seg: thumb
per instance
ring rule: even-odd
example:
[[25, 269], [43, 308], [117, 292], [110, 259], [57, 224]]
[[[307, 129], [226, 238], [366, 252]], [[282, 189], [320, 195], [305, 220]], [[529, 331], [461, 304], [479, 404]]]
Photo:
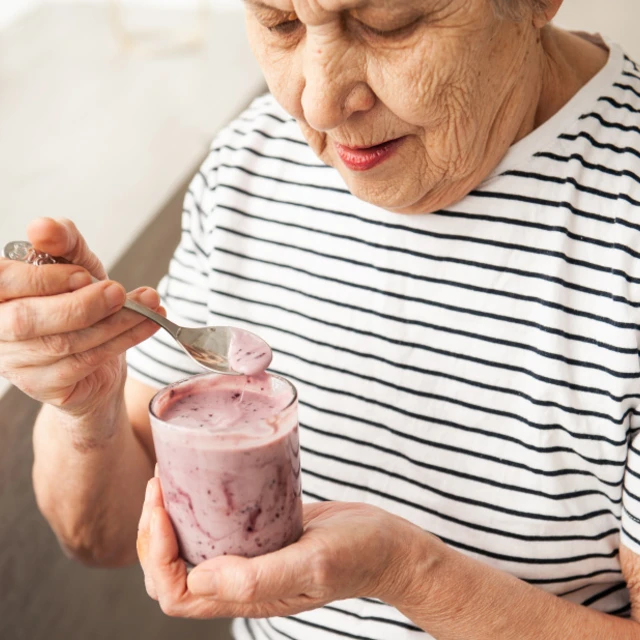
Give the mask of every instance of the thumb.
[[307, 554], [300, 549], [304, 545], [294, 544], [279, 551], [250, 559], [234, 556], [222, 556], [203, 562], [192, 570], [188, 577], [188, 588], [195, 595], [211, 598], [219, 601], [252, 604], [271, 602], [282, 599], [294, 598], [313, 590], [312, 572]]
[[101, 280], [107, 279], [107, 274], [100, 260], [89, 248], [85, 240], [71, 220], [66, 219], [38, 218], [30, 223], [27, 229], [28, 238], [35, 248], [56, 257], [63, 257], [74, 264], [85, 267], [95, 278]]

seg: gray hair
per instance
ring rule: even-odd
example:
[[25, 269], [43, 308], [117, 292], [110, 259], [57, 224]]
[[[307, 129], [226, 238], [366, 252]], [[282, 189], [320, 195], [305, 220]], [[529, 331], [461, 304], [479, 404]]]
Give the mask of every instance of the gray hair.
[[523, 19], [525, 13], [527, 9], [537, 11], [543, 11], [548, 8], [551, 0], [491, 0], [498, 16], [517, 21]]

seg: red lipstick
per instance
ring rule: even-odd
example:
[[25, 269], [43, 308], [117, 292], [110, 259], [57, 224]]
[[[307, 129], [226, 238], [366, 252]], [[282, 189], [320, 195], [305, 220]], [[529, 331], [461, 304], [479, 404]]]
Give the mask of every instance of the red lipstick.
[[367, 171], [379, 165], [388, 159], [402, 143], [405, 138], [398, 138], [380, 144], [368, 147], [349, 147], [336, 142], [335, 147], [338, 154], [345, 166], [352, 171]]

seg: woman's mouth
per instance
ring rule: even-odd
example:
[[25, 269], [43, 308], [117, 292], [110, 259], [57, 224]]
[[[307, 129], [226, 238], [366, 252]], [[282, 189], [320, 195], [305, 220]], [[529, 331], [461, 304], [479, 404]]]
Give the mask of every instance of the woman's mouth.
[[367, 171], [379, 165], [388, 159], [396, 150], [406, 138], [402, 137], [369, 147], [349, 147], [336, 142], [334, 144], [338, 155], [346, 167], [353, 171]]

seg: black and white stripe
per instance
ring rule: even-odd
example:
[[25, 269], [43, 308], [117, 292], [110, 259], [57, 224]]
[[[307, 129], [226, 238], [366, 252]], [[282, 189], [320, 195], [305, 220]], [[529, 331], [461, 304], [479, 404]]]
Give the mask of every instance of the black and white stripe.
[[[640, 74], [615, 46], [608, 66], [555, 117], [513, 148], [495, 172], [462, 202], [429, 216], [397, 216], [353, 198], [334, 169], [322, 165], [306, 145], [295, 122], [268, 96], [260, 99], [218, 137], [185, 198], [182, 239], [160, 288], [170, 314], [185, 324], [235, 324], [260, 333], [275, 348], [274, 370], [290, 378], [299, 389], [304, 494], [307, 501], [365, 501], [406, 517], [461, 551], [573, 602], [628, 617], [629, 600], [617, 557], [620, 541], [640, 554], [640, 445], [634, 441], [640, 427]], [[392, 607], [375, 600], [354, 598], [290, 618], [236, 622], [235, 633], [240, 640], [416, 639], [429, 637]], [[128, 354], [131, 374], [157, 387], [198, 371], [162, 332]]]

